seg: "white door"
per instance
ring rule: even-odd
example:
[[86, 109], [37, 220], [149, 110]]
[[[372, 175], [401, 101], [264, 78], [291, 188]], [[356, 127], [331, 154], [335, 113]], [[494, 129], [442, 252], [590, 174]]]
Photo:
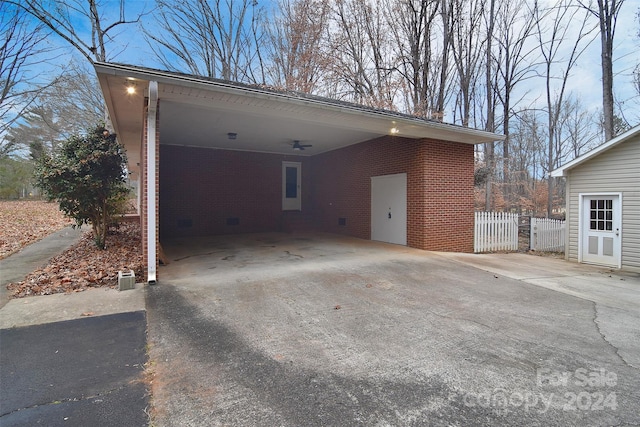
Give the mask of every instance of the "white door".
[[604, 194], [602, 195], [582, 195], [580, 233], [580, 261], [619, 268], [621, 264], [621, 197], [618, 193], [614, 195]]
[[301, 162], [282, 162], [282, 210], [301, 210]]
[[371, 239], [373, 240], [403, 245], [407, 245], [407, 174], [401, 174], [389, 175], [374, 177], [371, 178]]

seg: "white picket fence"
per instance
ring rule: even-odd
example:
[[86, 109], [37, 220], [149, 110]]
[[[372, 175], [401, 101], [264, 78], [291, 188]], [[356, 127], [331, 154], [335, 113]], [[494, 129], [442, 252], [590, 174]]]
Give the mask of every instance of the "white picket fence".
[[546, 218], [536, 218], [532, 217], [530, 225], [530, 249], [538, 251], [545, 251], [564, 252], [565, 248], [565, 221]]
[[518, 233], [519, 219], [518, 214], [499, 212], [475, 212], [474, 253], [495, 251], [518, 250]]

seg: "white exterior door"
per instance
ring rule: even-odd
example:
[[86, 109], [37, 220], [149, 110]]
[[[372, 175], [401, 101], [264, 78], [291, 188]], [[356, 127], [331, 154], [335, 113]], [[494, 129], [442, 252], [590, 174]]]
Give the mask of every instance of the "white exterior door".
[[605, 194], [593, 195], [581, 195], [580, 248], [580, 261], [583, 262], [620, 268], [621, 264], [621, 194]]
[[403, 245], [407, 245], [407, 174], [401, 174], [389, 175], [374, 177], [371, 178], [371, 239], [373, 240]]
[[282, 210], [301, 210], [301, 162], [282, 162]]

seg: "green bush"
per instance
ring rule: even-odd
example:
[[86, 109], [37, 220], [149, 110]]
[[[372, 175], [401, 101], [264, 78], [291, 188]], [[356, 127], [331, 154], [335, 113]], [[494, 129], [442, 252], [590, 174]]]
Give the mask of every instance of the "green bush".
[[126, 185], [126, 167], [127, 161], [124, 149], [117, 140], [115, 134], [111, 134], [102, 126], [98, 126], [83, 135], [74, 135], [64, 142], [58, 152], [51, 155], [44, 155], [38, 160], [35, 171], [36, 185], [43, 190], [48, 199], [57, 201], [63, 213], [74, 220], [77, 227], [91, 223], [95, 243], [100, 249], [105, 249], [108, 229], [122, 213], [123, 200], [127, 197], [129, 190]]

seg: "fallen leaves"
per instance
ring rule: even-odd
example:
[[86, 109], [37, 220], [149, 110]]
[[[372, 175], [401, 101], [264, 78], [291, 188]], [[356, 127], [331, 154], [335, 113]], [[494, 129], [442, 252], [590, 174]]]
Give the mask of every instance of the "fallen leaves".
[[41, 201], [0, 201], [0, 260], [18, 251], [27, 245], [41, 239], [49, 234], [72, 224], [71, 220], [67, 218], [60, 212], [58, 204]]
[[117, 288], [118, 271], [126, 271], [133, 270], [136, 276], [144, 280], [145, 271], [141, 247], [140, 225], [136, 222], [124, 222], [116, 229], [111, 230], [107, 238], [107, 249], [101, 250], [95, 246], [90, 229], [86, 232], [78, 243], [49, 261], [48, 265], [29, 274], [24, 281], [10, 284], [6, 288], [17, 298], [36, 295], [48, 295], [58, 293], [81, 292], [88, 288], [102, 287]]

